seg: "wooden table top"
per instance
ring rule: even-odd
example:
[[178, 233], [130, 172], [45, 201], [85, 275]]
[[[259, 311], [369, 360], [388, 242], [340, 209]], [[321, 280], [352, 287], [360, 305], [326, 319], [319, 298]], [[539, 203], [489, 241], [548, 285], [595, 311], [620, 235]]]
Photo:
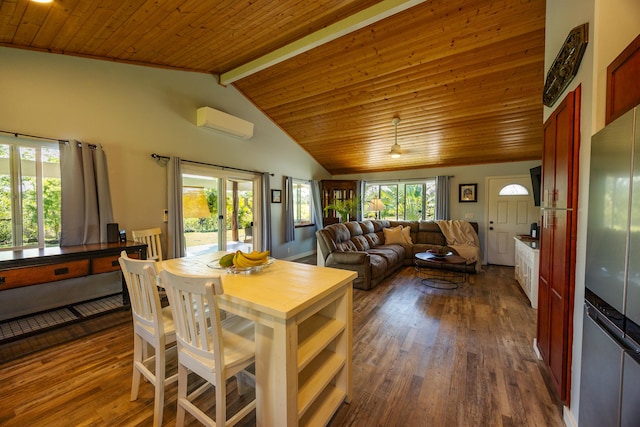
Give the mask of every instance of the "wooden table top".
[[225, 269], [213, 268], [207, 265], [220, 258], [226, 252], [215, 253], [175, 259], [163, 261], [163, 268], [171, 272], [201, 276], [222, 276], [222, 281], [225, 293], [222, 297], [234, 303], [283, 319], [288, 319], [295, 316], [306, 308], [343, 286], [350, 283], [357, 277], [356, 273], [351, 271], [317, 266], [275, 259], [273, 264], [264, 268], [259, 272], [251, 274], [238, 274], [228, 273]]
[[454, 254], [443, 256], [437, 256], [429, 252], [421, 252], [415, 254], [415, 258], [420, 261], [433, 263], [450, 264], [466, 264], [466, 260], [462, 257]]

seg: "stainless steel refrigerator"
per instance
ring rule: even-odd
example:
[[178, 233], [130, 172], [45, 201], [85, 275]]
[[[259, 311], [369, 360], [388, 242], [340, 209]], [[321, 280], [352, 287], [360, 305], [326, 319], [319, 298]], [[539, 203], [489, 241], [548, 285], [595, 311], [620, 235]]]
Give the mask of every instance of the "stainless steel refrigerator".
[[586, 266], [586, 281], [579, 414], [578, 422], [580, 427], [600, 426], [640, 426], [640, 105], [605, 127], [592, 138]]

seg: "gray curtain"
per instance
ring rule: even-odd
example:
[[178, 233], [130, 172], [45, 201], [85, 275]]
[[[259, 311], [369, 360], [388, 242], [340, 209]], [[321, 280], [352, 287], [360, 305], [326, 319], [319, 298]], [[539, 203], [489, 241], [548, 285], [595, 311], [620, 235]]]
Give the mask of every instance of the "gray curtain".
[[316, 180], [311, 180], [311, 189], [312, 201], [314, 210], [315, 224], [317, 230], [323, 228], [323, 216], [322, 201], [320, 185], [320, 181]]
[[293, 205], [293, 178], [286, 176], [284, 178], [284, 228], [285, 229], [284, 242], [290, 242], [295, 240], [294, 208]]
[[263, 173], [261, 182], [262, 186], [262, 229], [261, 233], [262, 241], [262, 250], [272, 250], [271, 214], [270, 189], [270, 174], [266, 172]]
[[181, 159], [175, 156], [170, 158], [168, 164], [167, 181], [168, 197], [168, 218], [167, 241], [167, 259], [177, 258], [185, 256], [186, 248], [184, 237], [184, 230], [182, 218], [183, 207], [182, 204], [182, 186]]
[[61, 194], [61, 227], [60, 246], [69, 246], [107, 242], [107, 224], [113, 222], [113, 218], [106, 158], [101, 146], [74, 141], [60, 142]]
[[436, 176], [436, 205], [435, 220], [450, 220], [450, 176]]

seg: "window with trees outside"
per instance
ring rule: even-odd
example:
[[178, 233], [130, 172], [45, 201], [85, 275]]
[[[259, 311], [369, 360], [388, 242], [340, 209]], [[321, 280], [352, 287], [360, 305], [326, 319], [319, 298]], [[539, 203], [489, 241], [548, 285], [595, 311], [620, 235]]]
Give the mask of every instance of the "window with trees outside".
[[60, 157], [57, 143], [50, 144], [33, 142], [27, 139], [4, 137], [0, 136], [0, 250], [53, 246], [59, 245], [61, 218]]
[[[373, 219], [400, 220], [434, 220], [436, 208], [436, 178], [429, 178], [414, 181], [385, 183], [366, 183], [363, 203], [364, 207], [364, 218]], [[380, 211], [375, 211], [372, 200], [379, 197], [385, 208]]]
[[293, 190], [294, 224], [296, 226], [305, 226], [314, 224], [313, 217], [313, 206], [311, 192], [311, 182], [307, 180], [294, 179], [292, 180]]

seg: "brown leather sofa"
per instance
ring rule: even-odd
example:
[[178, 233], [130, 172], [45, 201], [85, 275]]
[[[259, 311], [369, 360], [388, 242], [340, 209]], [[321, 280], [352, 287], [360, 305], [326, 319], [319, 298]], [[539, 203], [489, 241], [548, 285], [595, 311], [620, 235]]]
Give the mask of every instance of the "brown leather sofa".
[[[445, 237], [435, 221], [407, 221], [365, 220], [333, 224], [317, 231], [318, 253], [319, 265], [350, 270], [357, 272], [358, 276], [354, 281], [354, 288], [366, 290], [373, 288], [400, 268], [414, 263], [414, 254], [432, 249], [447, 250], [457, 254], [453, 248], [448, 247]], [[384, 229], [399, 226], [410, 227], [411, 244], [405, 243], [386, 244], [385, 239]], [[470, 273], [476, 273], [476, 262], [464, 265], [450, 265], [442, 264], [442, 268], [453, 269]], [[478, 232], [478, 223], [470, 222], [473, 228]]]

